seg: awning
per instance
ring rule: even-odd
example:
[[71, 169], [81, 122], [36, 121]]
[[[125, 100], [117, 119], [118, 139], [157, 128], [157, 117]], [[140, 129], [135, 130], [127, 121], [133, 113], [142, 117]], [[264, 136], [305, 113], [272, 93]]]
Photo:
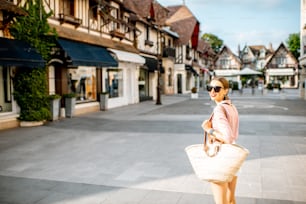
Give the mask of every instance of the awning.
[[194, 68], [190, 65], [185, 65], [185, 70], [188, 71], [192, 72], [195, 76], [199, 76], [199, 75]]
[[141, 64], [145, 64], [146, 61], [145, 58], [137, 54], [129, 52], [123, 51], [112, 49], [107, 49], [112, 52], [116, 55], [116, 56], [119, 62], [120, 61], [129, 62]]
[[1, 65], [10, 66], [33, 67], [43, 67], [45, 66], [45, 62], [40, 54], [32, 47], [27, 43], [23, 41], [19, 40], [10, 39], [4, 38], [0, 38], [0, 63]]
[[155, 58], [143, 56], [145, 59], [146, 60], [145, 65], [146, 66], [148, 67], [149, 72], [155, 72], [153, 71], [157, 70], [158, 62], [159, 61]]
[[101, 68], [102, 67], [117, 67], [118, 63], [104, 47], [73, 41], [65, 39], [58, 39], [58, 41], [63, 50], [67, 53], [70, 65], [71, 66], [93, 66]]
[[270, 76], [290, 76], [294, 75], [294, 71], [293, 68], [280, 68], [278, 69], [268, 69], [267, 72], [269, 75]]
[[225, 76], [223, 77], [237, 76], [238, 70], [214, 70], [216, 76]]

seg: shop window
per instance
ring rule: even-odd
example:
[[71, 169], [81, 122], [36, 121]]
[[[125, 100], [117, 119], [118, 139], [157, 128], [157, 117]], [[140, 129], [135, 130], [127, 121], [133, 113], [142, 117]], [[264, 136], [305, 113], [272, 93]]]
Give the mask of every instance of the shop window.
[[96, 68], [94, 67], [79, 67], [76, 69], [68, 69], [68, 86], [70, 90], [70, 92], [78, 94], [77, 95], [77, 100], [78, 102], [87, 101], [95, 101], [96, 99]]
[[150, 98], [149, 95], [149, 73], [147, 69], [145, 69], [141, 68], [139, 72], [138, 87], [139, 85], [139, 95], [140, 101], [148, 100]]
[[12, 94], [12, 90], [10, 74], [11, 71], [10, 68], [6, 67], [0, 67], [0, 82], [2, 82], [1, 86], [0, 87], [0, 113], [3, 112], [11, 112], [12, 110], [12, 103], [11, 98]]
[[122, 97], [123, 95], [123, 74], [121, 69], [108, 69], [107, 72], [106, 85], [106, 89], [107, 89], [109, 93], [109, 97], [111, 98]]
[[172, 85], [172, 70], [173, 69], [169, 68], [168, 75], [168, 86], [171, 87]]

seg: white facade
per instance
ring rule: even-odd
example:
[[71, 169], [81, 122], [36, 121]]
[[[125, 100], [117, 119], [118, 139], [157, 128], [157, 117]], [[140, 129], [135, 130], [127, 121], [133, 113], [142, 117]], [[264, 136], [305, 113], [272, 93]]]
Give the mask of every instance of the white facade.
[[[112, 52], [113, 52], [119, 63], [117, 68], [118, 70], [122, 70], [123, 74], [122, 76], [123, 82], [123, 92], [121, 96], [114, 98], [109, 98], [109, 107], [107, 108], [113, 108], [131, 104], [139, 103], [139, 95], [138, 84], [139, 70], [141, 66], [145, 63], [145, 59], [139, 55], [134, 53], [131, 53], [123, 51], [111, 49], [108, 49]], [[107, 74], [107, 69], [103, 70], [103, 76], [104, 76], [103, 80], [106, 80]], [[106, 88], [103, 89], [106, 90]]]
[[306, 88], [305, 90], [306, 84], [306, 1], [304, 0], [300, 0], [301, 4], [300, 9], [301, 7], [300, 16], [300, 54], [299, 63], [302, 69], [301, 70], [299, 84], [300, 94], [301, 98], [305, 99], [306, 101]]

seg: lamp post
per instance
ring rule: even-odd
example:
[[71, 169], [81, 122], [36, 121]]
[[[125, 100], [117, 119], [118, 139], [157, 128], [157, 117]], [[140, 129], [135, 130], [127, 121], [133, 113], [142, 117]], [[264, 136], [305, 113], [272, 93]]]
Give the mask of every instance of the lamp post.
[[157, 28], [157, 57], [158, 55], [157, 60], [158, 60], [157, 67], [158, 74], [157, 79], [157, 94], [156, 105], [162, 105], [161, 100], [161, 88], [160, 79], [162, 64], [162, 57], [160, 53], [159, 54], [160, 49], [159, 51], [160, 43], [159, 45], [160, 41], [161, 35], [160, 31], [161, 25], [158, 25]]
[[161, 90], [160, 83], [160, 77], [161, 71], [160, 72], [161, 68], [162, 61], [160, 55], [158, 55], [158, 59], [157, 68], [158, 72], [157, 83], [157, 96], [156, 105], [162, 105], [161, 101], [161, 97], [160, 88]]

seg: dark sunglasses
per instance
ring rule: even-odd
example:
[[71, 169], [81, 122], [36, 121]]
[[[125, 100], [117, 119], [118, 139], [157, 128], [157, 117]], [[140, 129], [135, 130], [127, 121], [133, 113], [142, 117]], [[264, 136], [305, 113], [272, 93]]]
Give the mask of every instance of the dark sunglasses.
[[220, 92], [220, 90], [224, 87], [217, 86], [213, 86], [207, 85], [207, 91], [209, 92], [213, 89], [215, 90], [213, 91], [217, 93]]

